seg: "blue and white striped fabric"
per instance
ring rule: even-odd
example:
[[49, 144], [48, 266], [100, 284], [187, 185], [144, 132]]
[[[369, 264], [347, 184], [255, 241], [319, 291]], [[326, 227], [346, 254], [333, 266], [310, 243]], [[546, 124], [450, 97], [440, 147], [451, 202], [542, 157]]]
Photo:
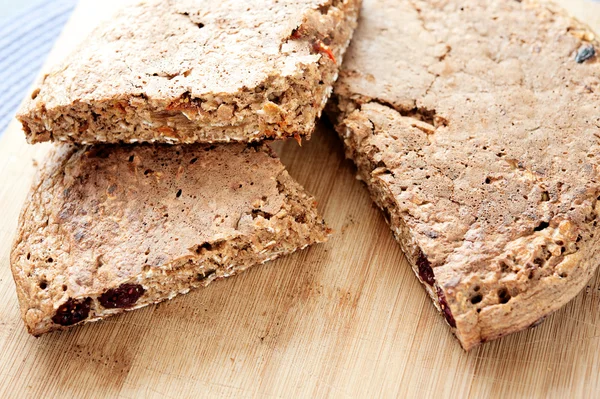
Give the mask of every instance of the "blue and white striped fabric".
[[6, 130], [26, 92], [36, 77], [51, 49], [76, 5], [78, 0], [41, 0], [37, 4], [8, 19], [0, 20], [0, 136]]

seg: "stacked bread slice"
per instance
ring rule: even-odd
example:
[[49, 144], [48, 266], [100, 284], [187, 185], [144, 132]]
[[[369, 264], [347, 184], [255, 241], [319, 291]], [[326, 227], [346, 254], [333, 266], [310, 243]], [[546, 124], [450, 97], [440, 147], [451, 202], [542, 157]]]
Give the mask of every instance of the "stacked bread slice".
[[357, 22], [360, 0], [253, 0], [165, 1], [151, 0], [123, 9], [114, 19], [97, 29], [63, 64], [46, 74], [18, 115], [30, 143], [53, 141], [57, 143], [41, 167], [23, 211], [11, 258], [23, 318], [30, 333], [36, 335], [98, 319], [163, 300], [327, 239], [329, 232], [316, 208], [316, 201], [289, 176], [279, 159], [262, 140], [309, 137], [331, 92], [344, 53]]

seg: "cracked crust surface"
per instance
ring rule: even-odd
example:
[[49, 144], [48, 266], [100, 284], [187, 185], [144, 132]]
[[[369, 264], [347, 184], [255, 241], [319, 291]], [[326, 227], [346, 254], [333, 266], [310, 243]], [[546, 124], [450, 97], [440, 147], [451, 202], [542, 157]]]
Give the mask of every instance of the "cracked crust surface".
[[154, 145], [77, 147], [69, 145], [58, 146], [41, 168], [22, 213], [11, 257], [11, 264], [24, 321], [30, 333], [35, 335], [87, 321], [91, 321], [160, 301], [246, 269], [327, 239], [329, 232], [316, 208], [316, 202], [288, 174], [269, 147], [232, 144], [216, 146], [201, 145], [169, 146]]
[[360, 22], [338, 81], [330, 111], [337, 120], [336, 127], [375, 201], [381, 208], [419, 278], [465, 349], [534, 325], [575, 296], [593, 275], [599, 262], [597, 221], [599, 211], [598, 156], [600, 148], [600, 68], [591, 48], [598, 48], [594, 33], [554, 5], [533, 1], [468, 0], [464, 1], [365, 0]]
[[177, 143], [248, 141], [295, 136], [310, 136], [328, 98], [340, 64], [355, 27], [361, 0], [209, 0], [161, 1], [153, 0], [124, 9], [108, 23], [99, 28], [61, 65], [44, 77], [18, 115], [30, 143], [54, 140], [87, 144], [101, 142], [154, 142]]

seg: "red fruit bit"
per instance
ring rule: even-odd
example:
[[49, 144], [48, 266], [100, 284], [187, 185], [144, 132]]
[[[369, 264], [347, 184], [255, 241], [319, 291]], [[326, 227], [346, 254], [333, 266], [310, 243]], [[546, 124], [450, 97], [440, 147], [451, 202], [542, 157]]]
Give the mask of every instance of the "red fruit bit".
[[301, 38], [302, 36], [302, 34], [299, 29], [295, 29], [292, 31], [291, 38], [292, 39], [296, 40]]
[[332, 50], [320, 40], [316, 40], [313, 44], [313, 51], [323, 54], [327, 55], [334, 63], [337, 63], [335, 56]]
[[421, 280], [431, 286], [433, 286], [435, 282], [435, 278], [434, 273], [432, 269], [431, 264], [420, 248], [418, 252], [416, 263]]
[[101, 296], [98, 299], [100, 303], [103, 307], [108, 309], [121, 308], [129, 308], [133, 306], [145, 292], [145, 290], [141, 285], [135, 284], [123, 284], [117, 288], [108, 290]]
[[300, 135], [296, 134], [295, 134], [293, 138], [296, 140], [300, 147], [302, 146], [302, 137]]
[[451, 311], [449, 307], [445, 296], [441, 288], [437, 287], [437, 293], [440, 306], [442, 310], [442, 312], [448, 323], [452, 328], [456, 328], [456, 323]]
[[52, 320], [56, 324], [63, 326], [70, 326], [78, 323], [88, 318], [91, 307], [91, 298], [87, 298], [78, 300], [71, 298], [69, 300], [58, 308]]

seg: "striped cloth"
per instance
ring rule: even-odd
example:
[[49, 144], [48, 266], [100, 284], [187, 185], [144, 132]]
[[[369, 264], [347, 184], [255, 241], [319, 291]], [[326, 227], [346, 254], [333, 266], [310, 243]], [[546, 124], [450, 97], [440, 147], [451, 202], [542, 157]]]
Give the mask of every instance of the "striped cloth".
[[27, 91], [34, 81], [51, 49], [76, 5], [78, 0], [41, 0], [36, 4], [9, 19], [0, 19], [0, 136], [5, 131]]

